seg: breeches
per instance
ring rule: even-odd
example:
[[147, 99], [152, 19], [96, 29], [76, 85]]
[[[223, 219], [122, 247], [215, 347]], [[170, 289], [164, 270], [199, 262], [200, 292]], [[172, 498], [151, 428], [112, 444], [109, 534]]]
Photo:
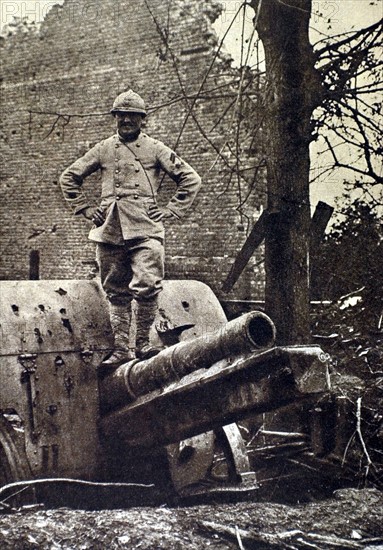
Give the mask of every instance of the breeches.
[[126, 241], [123, 246], [101, 243], [97, 244], [96, 258], [99, 265], [102, 286], [110, 302], [117, 305], [128, 305], [134, 297], [138, 301], [153, 300], [162, 289], [162, 281], [164, 277], [164, 247], [162, 242], [153, 238], [141, 238]]

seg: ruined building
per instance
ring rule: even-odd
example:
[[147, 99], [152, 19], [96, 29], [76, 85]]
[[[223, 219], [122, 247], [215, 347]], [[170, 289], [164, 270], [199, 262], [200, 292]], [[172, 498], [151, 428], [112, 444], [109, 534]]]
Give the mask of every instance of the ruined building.
[[[220, 15], [221, 6], [217, 1], [147, 0], [138, 3], [131, 0], [67, 0], [63, 6], [53, 6], [38, 32], [18, 33], [2, 40], [3, 65], [1, 79], [2, 120], [1, 125], [2, 174], [1, 279], [27, 279], [30, 275], [30, 258], [39, 259], [40, 279], [94, 277], [94, 244], [86, 240], [90, 224], [80, 216], [75, 218], [64, 203], [58, 183], [59, 176], [66, 167], [98, 141], [111, 135], [115, 129], [114, 120], [108, 112], [117, 93], [132, 88], [145, 98], [149, 109], [145, 131], [177, 150], [203, 177], [203, 187], [193, 209], [182, 223], [167, 224], [167, 278], [194, 278], [209, 283], [217, 293], [259, 212], [265, 196], [251, 166], [258, 153], [257, 144], [249, 138], [249, 128], [237, 126], [239, 104], [254, 118], [256, 99], [249, 93], [238, 101], [239, 71], [233, 68], [220, 47], [211, 23]], [[262, 296], [263, 282], [262, 267], [257, 266], [262, 254], [257, 251], [229, 298], [258, 298]], [[84, 191], [94, 194], [99, 188], [97, 174], [86, 182]], [[163, 184], [164, 198], [174, 189], [173, 184], [165, 179]]]

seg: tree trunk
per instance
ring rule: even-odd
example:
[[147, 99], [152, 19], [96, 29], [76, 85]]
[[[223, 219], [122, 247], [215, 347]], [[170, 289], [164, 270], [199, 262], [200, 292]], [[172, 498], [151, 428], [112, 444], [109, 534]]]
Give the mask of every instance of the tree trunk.
[[[260, 10], [257, 29], [264, 46], [266, 63], [266, 122], [268, 159], [267, 163], [268, 211], [279, 211], [279, 216], [273, 216], [266, 237], [266, 296], [266, 310], [277, 326], [277, 344], [297, 344], [309, 341], [309, 283], [308, 276], [310, 217], [309, 190], [309, 148], [311, 137], [310, 119], [313, 110], [320, 100], [321, 90], [319, 75], [314, 68], [314, 57], [308, 37], [308, 30], [311, 8], [311, 0], [263, 0]], [[253, 0], [252, 4], [257, 12], [259, 5], [258, 0]]]

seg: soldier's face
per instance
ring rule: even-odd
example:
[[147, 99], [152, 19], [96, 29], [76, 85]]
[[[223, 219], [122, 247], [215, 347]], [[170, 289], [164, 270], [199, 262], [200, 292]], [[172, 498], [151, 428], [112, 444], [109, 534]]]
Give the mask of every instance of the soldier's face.
[[122, 138], [126, 138], [137, 133], [141, 127], [143, 119], [142, 115], [138, 113], [128, 112], [118, 112], [115, 114], [117, 129]]

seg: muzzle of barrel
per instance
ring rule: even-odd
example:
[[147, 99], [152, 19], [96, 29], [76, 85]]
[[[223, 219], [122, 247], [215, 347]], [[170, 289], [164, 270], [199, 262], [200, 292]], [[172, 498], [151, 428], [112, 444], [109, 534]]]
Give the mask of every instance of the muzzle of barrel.
[[145, 361], [135, 361], [122, 365], [111, 374], [107, 376], [100, 382], [101, 390], [102, 410], [110, 410], [116, 408], [152, 391], [166, 386], [190, 373], [203, 368], [208, 368], [222, 359], [244, 355], [257, 350], [271, 348], [275, 342], [276, 332], [274, 324], [270, 318], [262, 312], [254, 311], [232, 320], [217, 331], [187, 341], [181, 342], [164, 350], [157, 355]]

